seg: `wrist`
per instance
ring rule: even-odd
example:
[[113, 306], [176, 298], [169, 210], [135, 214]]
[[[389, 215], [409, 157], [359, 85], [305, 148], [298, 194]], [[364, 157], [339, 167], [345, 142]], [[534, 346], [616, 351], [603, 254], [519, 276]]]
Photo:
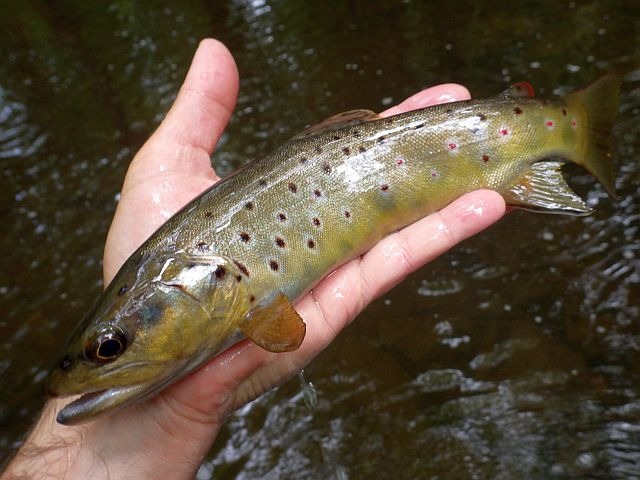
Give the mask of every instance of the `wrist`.
[[[93, 480], [139, 478], [153, 479], [157, 478], [192, 479], [210, 444], [197, 446], [198, 441], [194, 439], [189, 448], [185, 448], [185, 441], [166, 432], [147, 416], [137, 411], [132, 419], [129, 412], [101, 418], [88, 423], [74, 426], [59, 425], [55, 419], [57, 412], [69, 399], [51, 399], [45, 405], [41, 415], [32, 428], [22, 446], [7, 467], [2, 478], [10, 479], [25, 478], [36, 480], [47, 478], [84, 479], [89, 478]], [[138, 422], [138, 428], [132, 428], [132, 423]]]

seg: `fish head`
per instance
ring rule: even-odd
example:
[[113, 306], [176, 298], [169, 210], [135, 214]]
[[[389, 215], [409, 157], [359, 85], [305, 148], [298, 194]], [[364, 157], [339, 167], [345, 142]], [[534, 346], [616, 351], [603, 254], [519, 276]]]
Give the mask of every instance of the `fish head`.
[[135, 268], [128, 262], [101, 296], [92, 310], [83, 318], [49, 374], [45, 386], [45, 393], [50, 396], [82, 395], [60, 411], [56, 420], [64, 424], [73, 424], [87, 421], [104, 412], [111, 412], [151, 396], [191, 371], [238, 339], [234, 334], [239, 323], [246, 314], [248, 302], [240, 277], [233, 264], [223, 257], [194, 257], [180, 252], [158, 258], [148, 259]]

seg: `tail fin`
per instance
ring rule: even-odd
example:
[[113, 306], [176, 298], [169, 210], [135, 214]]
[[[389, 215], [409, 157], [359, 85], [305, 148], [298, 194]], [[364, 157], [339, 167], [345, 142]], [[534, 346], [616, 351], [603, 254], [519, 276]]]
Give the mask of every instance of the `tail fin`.
[[568, 104], [575, 103], [581, 105], [586, 112], [587, 120], [587, 136], [585, 149], [582, 153], [583, 157], [575, 160], [597, 178], [611, 197], [615, 199], [614, 180], [614, 169], [611, 161], [610, 144], [610, 133], [618, 113], [619, 103], [619, 92], [622, 79], [622, 74], [612, 73], [602, 77], [586, 87], [567, 96], [566, 100]]

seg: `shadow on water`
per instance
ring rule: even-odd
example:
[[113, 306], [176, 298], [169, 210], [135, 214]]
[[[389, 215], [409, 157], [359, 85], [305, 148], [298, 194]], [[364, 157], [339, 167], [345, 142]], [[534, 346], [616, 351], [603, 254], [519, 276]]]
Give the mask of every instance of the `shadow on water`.
[[128, 162], [171, 105], [199, 38], [220, 37], [235, 54], [242, 80], [237, 110], [213, 160], [222, 175], [272, 148], [306, 125], [336, 112], [362, 107], [380, 110], [424, 86], [452, 80], [467, 85], [475, 96], [493, 95], [515, 80], [530, 79], [539, 95], [563, 94], [614, 68], [632, 68], [623, 88], [621, 114], [615, 130], [618, 200], [614, 202], [579, 168], [568, 169], [571, 182], [598, 212], [583, 219], [514, 212], [496, 226], [424, 268], [374, 304], [305, 370], [319, 397], [310, 410], [298, 382], [292, 381], [233, 414], [199, 472], [197, 478], [488, 478], [637, 478], [640, 467], [640, 240], [640, 174], [636, 151], [640, 145], [639, 7], [632, 1], [510, 3], [496, 10], [490, 2], [395, 2], [211, 1], [178, 3], [161, 1], [26, 2], [0, 7], [0, 190], [1, 255], [0, 317], [0, 459], [14, 451], [40, 407], [40, 386], [52, 358], [99, 290], [102, 246]]

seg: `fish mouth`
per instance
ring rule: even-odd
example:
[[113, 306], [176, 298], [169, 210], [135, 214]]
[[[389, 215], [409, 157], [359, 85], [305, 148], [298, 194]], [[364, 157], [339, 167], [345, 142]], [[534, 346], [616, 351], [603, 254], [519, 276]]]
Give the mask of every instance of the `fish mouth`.
[[107, 412], [113, 413], [135, 402], [141, 401], [151, 395], [164, 386], [164, 381], [161, 385], [136, 385], [112, 388], [90, 392], [82, 395], [65, 406], [59, 411], [56, 417], [57, 422], [64, 425], [74, 425], [90, 421], [100, 414]]

